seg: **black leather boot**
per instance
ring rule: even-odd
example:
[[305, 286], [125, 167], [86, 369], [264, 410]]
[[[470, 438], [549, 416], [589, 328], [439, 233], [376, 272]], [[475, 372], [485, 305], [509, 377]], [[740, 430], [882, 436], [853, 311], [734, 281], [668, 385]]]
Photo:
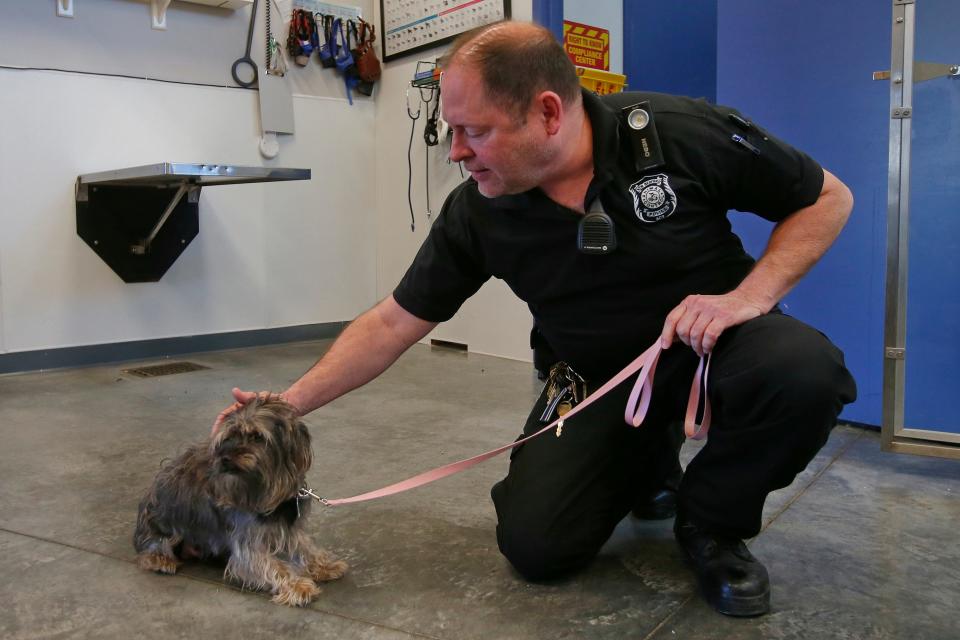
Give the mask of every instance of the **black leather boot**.
[[646, 520], [660, 520], [672, 518], [676, 515], [677, 499], [677, 493], [673, 488], [666, 487], [654, 493], [646, 496], [645, 496], [634, 505], [632, 513], [635, 517]]
[[685, 520], [681, 514], [677, 518], [674, 528], [676, 538], [687, 559], [696, 573], [700, 589], [707, 602], [722, 614], [739, 617], [756, 616], [770, 612], [770, 589], [767, 569], [749, 551], [741, 539], [728, 536], [712, 534]]

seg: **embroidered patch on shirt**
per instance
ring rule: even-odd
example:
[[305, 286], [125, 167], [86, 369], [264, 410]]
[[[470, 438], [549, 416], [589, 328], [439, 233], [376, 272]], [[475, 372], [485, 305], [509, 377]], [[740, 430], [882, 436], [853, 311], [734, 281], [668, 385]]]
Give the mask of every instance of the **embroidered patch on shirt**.
[[651, 223], [665, 219], [675, 212], [677, 204], [677, 196], [669, 184], [669, 180], [667, 174], [659, 174], [639, 180], [630, 186], [629, 190], [633, 197], [635, 212], [640, 221]]

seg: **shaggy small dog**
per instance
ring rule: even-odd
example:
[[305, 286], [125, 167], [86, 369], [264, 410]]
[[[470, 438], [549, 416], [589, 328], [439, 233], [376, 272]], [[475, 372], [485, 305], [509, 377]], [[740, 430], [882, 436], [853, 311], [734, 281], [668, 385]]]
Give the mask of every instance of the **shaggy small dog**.
[[140, 504], [134, 542], [140, 568], [172, 575], [184, 559], [227, 559], [225, 577], [239, 581], [245, 587], [270, 590], [276, 603], [294, 606], [306, 605], [321, 591], [316, 583], [341, 578], [348, 566], [312, 544], [301, 526], [311, 502], [297, 497], [312, 461], [310, 434], [291, 406], [277, 399], [259, 398], [228, 416], [213, 439], [192, 447], [162, 469]]

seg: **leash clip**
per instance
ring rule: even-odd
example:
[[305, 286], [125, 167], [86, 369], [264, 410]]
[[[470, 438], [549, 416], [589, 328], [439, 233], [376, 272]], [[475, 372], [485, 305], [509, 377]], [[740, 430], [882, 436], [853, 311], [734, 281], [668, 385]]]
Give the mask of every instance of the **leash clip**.
[[325, 506], [330, 506], [329, 501], [326, 499], [316, 494], [311, 490], [305, 486], [298, 491], [298, 498], [313, 498]]

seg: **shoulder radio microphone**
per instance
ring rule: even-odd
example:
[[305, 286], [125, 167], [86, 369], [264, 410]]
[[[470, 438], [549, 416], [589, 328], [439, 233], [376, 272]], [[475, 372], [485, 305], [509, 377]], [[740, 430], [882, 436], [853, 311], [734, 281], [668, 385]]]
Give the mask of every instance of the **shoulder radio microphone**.
[[[635, 167], [638, 172], [645, 172], [663, 165], [664, 161], [659, 139], [654, 121], [653, 113], [648, 100], [621, 109], [620, 118], [627, 128], [632, 147]], [[608, 255], [616, 249], [617, 243], [615, 226], [611, 217], [606, 213], [598, 196], [593, 200], [578, 226], [577, 241], [577, 249], [583, 253], [593, 255]]]

